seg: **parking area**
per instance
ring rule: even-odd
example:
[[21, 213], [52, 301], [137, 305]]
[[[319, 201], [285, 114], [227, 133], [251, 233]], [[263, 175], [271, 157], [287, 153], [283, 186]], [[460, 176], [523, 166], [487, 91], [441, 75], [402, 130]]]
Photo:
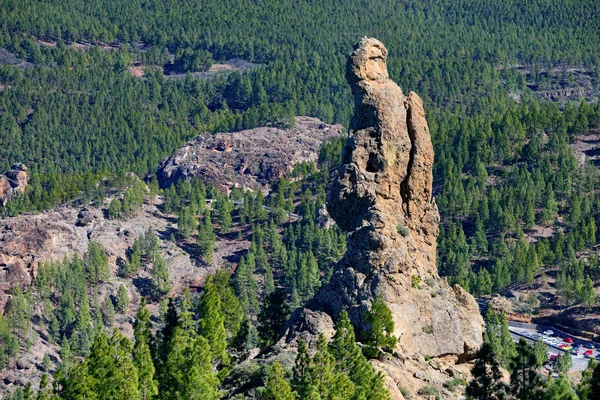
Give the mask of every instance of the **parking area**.
[[570, 371], [580, 371], [586, 368], [590, 358], [593, 358], [600, 361], [600, 345], [579, 340], [559, 332], [554, 331], [550, 329], [540, 332], [533, 329], [508, 325], [514, 341], [524, 338], [532, 343], [536, 341], [542, 341], [547, 345], [548, 349], [549, 363], [551, 364], [557, 355], [563, 354], [570, 351], [573, 361], [573, 365]]

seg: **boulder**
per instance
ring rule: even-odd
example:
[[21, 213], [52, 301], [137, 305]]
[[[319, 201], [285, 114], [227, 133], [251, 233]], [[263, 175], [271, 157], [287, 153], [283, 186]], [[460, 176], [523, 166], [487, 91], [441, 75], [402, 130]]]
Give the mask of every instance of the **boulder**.
[[0, 176], [0, 206], [6, 206], [7, 202], [14, 196], [20, 193], [24, 193], [27, 187], [29, 179], [26, 166], [22, 164], [16, 164], [11, 166], [11, 170]]

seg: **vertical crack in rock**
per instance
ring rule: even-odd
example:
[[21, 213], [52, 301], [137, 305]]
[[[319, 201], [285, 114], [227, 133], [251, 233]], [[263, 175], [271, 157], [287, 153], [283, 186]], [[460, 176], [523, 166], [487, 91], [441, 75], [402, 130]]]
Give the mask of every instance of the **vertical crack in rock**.
[[411, 202], [409, 187], [408, 187], [412, 169], [414, 161], [415, 151], [416, 151], [415, 144], [415, 139], [416, 133], [414, 129], [412, 118], [412, 111], [409, 103], [407, 109], [407, 122], [408, 133], [411, 144], [411, 149], [410, 149], [408, 165], [407, 169], [406, 176], [401, 183], [400, 188], [401, 194], [407, 217], [410, 218], [410, 200]]

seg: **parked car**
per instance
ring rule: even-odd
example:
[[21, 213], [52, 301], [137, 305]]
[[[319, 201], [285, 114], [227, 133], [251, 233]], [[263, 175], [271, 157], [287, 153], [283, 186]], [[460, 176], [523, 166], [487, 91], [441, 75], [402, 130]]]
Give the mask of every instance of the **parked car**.
[[564, 339], [564, 342], [569, 343], [574, 343], [574, 339], [573, 339], [569, 337], [568, 337]]
[[579, 351], [576, 349], [570, 349], [570, 353], [573, 355], [577, 356], [579, 355]]
[[594, 349], [595, 348], [594, 344], [590, 343], [587, 343], [583, 344], [583, 346], [590, 349]]
[[543, 334], [548, 336], [552, 336], [554, 335], [554, 331], [550, 330], [547, 330], [543, 332]]
[[600, 361], [600, 354], [598, 354], [597, 356], [596, 354], [596, 359]]
[[557, 354], [550, 354], [549, 359], [549, 361], [554, 362], [557, 360]]
[[583, 353], [584, 357], [589, 358], [591, 358], [593, 354], [593, 350], [588, 350]]

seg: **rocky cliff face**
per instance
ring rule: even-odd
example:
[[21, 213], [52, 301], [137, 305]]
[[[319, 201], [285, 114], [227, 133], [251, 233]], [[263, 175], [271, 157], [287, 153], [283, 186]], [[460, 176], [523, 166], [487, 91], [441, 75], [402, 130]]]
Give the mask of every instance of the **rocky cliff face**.
[[188, 179], [195, 176], [206, 182], [212, 183], [223, 190], [227, 190], [237, 187], [255, 190], [268, 188], [268, 184], [292, 170], [294, 165], [303, 162], [316, 162], [322, 142], [340, 135], [342, 131], [341, 125], [328, 125], [317, 119], [306, 117], [296, 117], [294, 127], [285, 129], [270, 127], [262, 127], [234, 133], [221, 133], [214, 135], [201, 135], [183, 146], [172, 156], [164, 160], [158, 168], [157, 175], [161, 187], [165, 188], [180, 179]]
[[[355, 115], [351, 121], [348, 140], [343, 153], [343, 165], [328, 195], [327, 206], [329, 213], [340, 227], [348, 233], [348, 250], [337, 266], [329, 285], [323, 288], [307, 307], [293, 315], [280, 347], [301, 337], [309, 340], [311, 327], [329, 326], [328, 320], [336, 318], [342, 310], [347, 310], [353, 323], [358, 330], [366, 328], [363, 316], [376, 296], [381, 296], [393, 313], [399, 355], [417, 357], [427, 355], [454, 362], [470, 358], [481, 344], [483, 322], [473, 297], [457, 286], [451, 288], [438, 276], [436, 261], [436, 242], [440, 217], [432, 193], [433, 148], [422, 102], [418, 95], [412, 92], [405, 96], [396, 83], [389, 79], [386, 64], [387, 51], [382, 43], [374, 39], [364, 39], [356, 46], [347, 63], [347, 77], [355, 97]], [[379, 365], [392, 376], [405, 373], [398, 363], [390, 362]]]
[[22, 164], [16, 164], [11, 167], [11, 170], [0, 176], [0, 206], [5, 206], [9, 199], [19, 193], [24, 193], [28, 183], [27, 167]]

